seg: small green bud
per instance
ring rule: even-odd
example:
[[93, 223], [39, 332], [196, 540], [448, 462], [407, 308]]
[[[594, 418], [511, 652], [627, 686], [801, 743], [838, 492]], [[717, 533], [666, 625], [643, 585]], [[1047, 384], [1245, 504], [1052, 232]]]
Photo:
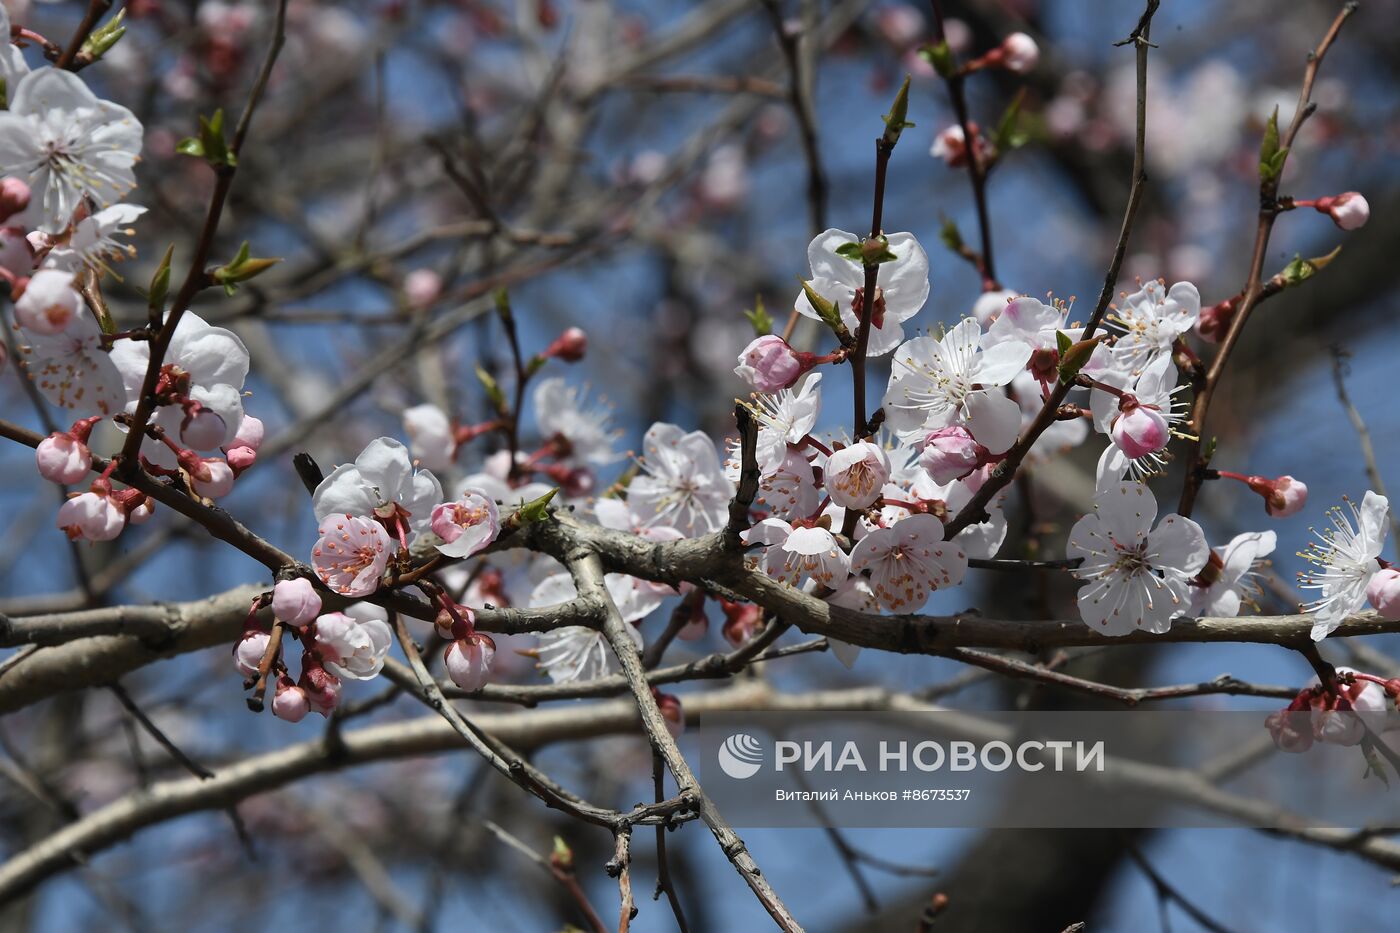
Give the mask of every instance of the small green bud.
[[522, 524], [535, 523], [547, 520], [549, 516], [548, 506], [559, 490], [555, 488], [538, 498], [521, 504], [515, 514], [517, 523]]
[[1276, 183], [1281, 175], [1288, 153], [1288, 147], [1280, 147], [1280, 136], [1278, 124], [1278, 108], [1276, 105], [1267, 122], [1263, 138], [1261, 142], [1259, 172], [1261, 180], [1265, 184]]
[[745, 310], [744, 315], [750, 322], [754, 329], [756, 336], [762, 337], [771, 334], [774, 323], [763, 302], [761, 295], [755, 295], [755, 307], [751, 310]]
[[1095, 348], [1103, 338], [1099, 337], [1079, 341], [1066, 347], [1061, 344], [1062, 337], [1066, 343], [1070, 339], [1062, 333], [1057, 332], [1057, 343], [1060, 347], [1060, 353], [1059, 376], [1061, 381], [1066, 383], [1074, 380], [1082, 368], [1089, 360]]
[[84, 61], [93, 62], [97, 61], [121, 39], [127, 30], [124, 24], [126, 9], [121, 9], [111, 20], [91, 32], [79, 50], [79, 55]]
[[498, 413], [505, 414], [507, 410], [507, 403], [503, 393], [494, 377], [478, 364], [475, 368], [475, 374], [486, 392], [488, 398]]
[[226, 264], [212, 270], [210, 276], [215, 284], [222, 285], [229, 296], [235, 293], [237, 285], [252, 279], [282, 260], [278, 258], [251, 257], [249, 243], [245, 239], [233, 260]]
[[950, 77], [955, 73], [956, 67], [952, 51], [947, 41], [943, 40], [936, 44], [925, 45], [919, 49], [918, 54], [928, 62], [941, 77], [946, 78]]
[[907, 74], [888, 113], [882, 117], [886, 127], [883, 137], [886, 145], [891, 148], [897, 143], [903, 130], [916, 125], [907, 120], [910, 78]]

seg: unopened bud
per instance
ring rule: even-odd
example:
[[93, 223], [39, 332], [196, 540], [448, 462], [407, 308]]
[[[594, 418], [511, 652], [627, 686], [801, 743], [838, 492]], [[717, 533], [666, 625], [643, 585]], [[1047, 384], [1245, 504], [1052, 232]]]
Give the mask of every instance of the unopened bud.
[[585, 356], [587, 348], [587, 335], [581, 328], [571, 327], [561, 333], [543, 352], [542, 356], [558, 358], [563, 361], [572, 363], [582, 360]]
[[1366, 589], [1367, 600], [1380, 615], [1390, 621], [1400, 621], [1400, 572], [1392, 568], [1383, 568], [1373, 575]]
[[1327, 213], [1339, 228], [1345, 230], [1354, 230], [1364, 225], [1369, 219], [1369, 204], [1359, 192], [1349, 191], [1338, 195], [1319, 198], [1313, 203], [1314, 208], [1321, 213]]
[[30, 199], [30, 188], [23, 180], [13, 177], [0, 178], [0, 223], [27, 209]]

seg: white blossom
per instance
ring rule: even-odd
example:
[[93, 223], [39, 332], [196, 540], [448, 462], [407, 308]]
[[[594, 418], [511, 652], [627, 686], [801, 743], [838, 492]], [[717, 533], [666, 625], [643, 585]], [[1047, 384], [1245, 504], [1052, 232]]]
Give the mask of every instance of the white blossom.
[[1020, 407], [1001, 391], [1025, 366], [1033, 350], [1021, 341], [1010, 341], [983, 348], [981, 331], [975, 320], [967, 318], [938, 340], [931, 336], [918, 337], [903, 344], [893, 356], [891, 377], [884, 401], [887, 423], [903, 436], [955, 424], [964, 424], [977, 440], [992, 453], [1002, 453], [1014, 443], [1021, 422]]
[[136, 184], [133, 170], [142, 145], [142, 125], [127, 108], [97, 98], [76, 74], [55, 68], [40, 68], [22, 77], [9, 91], [9, 110], [0, 113], [0, 164], [8, 174], [23, 178], [31, 188], [31, 202], [23, 217], [31, 226], [53, 234], [66, 229], [83, 198], [88, 197], [104, 207], [122, 198]]
[[1313, 530], [1316, 539], [1300, 554], [1316, 568], [1301, 578], [1300, 584], [1303, 588], [1317, 591], [1317, 597], [1304, 608], [1315, 616], [1311, 636], [1319, 642], [1337, 628], [1346, 617], [1360, 611], [1367, 603], [1367, 588], [1373, 575], [1381, 568], [1377, 560], [1383, 548], [1389, 525], [1389, 505], [1386, 497], [1367, 490], [1359, 510], [1351, 500], [1347, 500], [1350, 517], [1336, 506], [1327, 513], [1332, 527], [1320, 532]]
[[[897, 258], [879, 265], [877, 274], [878, 302], [883, 303], [883, 314], [877, 304], [867, 348], [868, 356], [880, 356], [893, 350], [903, 338], [902, 324], [921, 310], [929, 294], [929, 261], [924, 249], [910, 232], [888, 234], [888, 248]], [[865, 274], [862, 263], [837, 254], [837, 248], [849, 243], [861, 243], [863, 238], [842, 230], [828, 229], [813, 239], [807, 249], [812, 278], [809, 285], [820, 296], [837, 304], [844, 324], [853, 336], [858, 330], [861, 309], [854, 305], [857, 290], [864, 290]], [[820, 318], [803, 292], [796, 297], [795, 308], [800, 314], [816, 319]]]
[[1158, 634], [1168, 631], [1172, 620], [1190, 608], [1190, 581], [1208, 561], [1209, 550], [1202, 530], [1194, 521], [1172, 513], [1152, 528], [1158, 507], [1152, 493], [1142, 484], [1120, 483], [1095, 495], [1094, 511], [1080, 518], [1071, 531], [1067, 548], [1068, 557], [1083, 559], [1074, 575], [1088, 582], [1078, 593], [1078, 605], [1084, 622], [1093, 630], [1109, 636], [1123, 635], [1139, 629]]
[[880, 607], [896, 612], [919, 610], [933, 591], [959, 585], [967, 569], [967, 556], [956, 543], [944, 542], [944, 524], [934, 515], [916, 514], [903, 519], [891, 527], [879, 529], [866, 534], [851, 551], [851, 569], [853, 573], [868, 572], [871, 590]]
[[701, 431], [685, 433], [674, 424], [656, 423], [647, 431], [643, 443], [642, 474], [633, 479], [628, 488], [629, 505], [645, 524], [674, 527], [688, 537], [719, 530], [726, 520], [728, 503], [733, 493], [732, 485], [725, 476], [713, 441]]
[[370, 442], [352, 464], [339, 465], [315, 490], [312, 497], [313, 509], [318, 519], [340, 514], [377, 518], [398, 529], [401, 537], [406, 537], [404, 525], [418, 533], [427, 526], [433, 509], [443, 499], [440, 483], [429, 470], [415, 470], [404, 445], [395, 439], [382, 437]]
[[558, 437], [567, 442], [568, 452], [561, 460], [605, 466], [620, 457], [613, 447], [621, 432], [610, 427], [611, 407], [603, 403], [591, 403], [587, 399], [585, 390], [567, 385], [561, 377], [541, 380], [533, 395], [536, 422], [540, 432], [546, 439]]
[[1210, 581], [1204, 585], [1193, 585], [1191, 593], [1191, 611], [1194, 615], [1234, 617], [1238, 615], [1244, 598], [1259, 594], [1258, 586], [1254, 581], [1254, 571], [1276, 547], [1276, 534], [1272, 531], [1240, 533], [1223, 547], [1216, 547], [1200, 577]]

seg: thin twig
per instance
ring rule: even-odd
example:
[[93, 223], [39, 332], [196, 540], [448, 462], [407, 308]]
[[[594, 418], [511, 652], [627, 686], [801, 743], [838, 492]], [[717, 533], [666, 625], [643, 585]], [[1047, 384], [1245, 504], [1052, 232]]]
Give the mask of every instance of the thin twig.
[[[1278, 173], [1261, 179], [1259, 194], [1260, 205], [1252, 255], [1243, 299], [1232, 319], [1193, 402], [1189, 419], [1182, 432], [1189, 437], [1186, 458], [1187, 469], [1177, 512], [1184, 516], [1191, 516], [1208, 462], [1202, 453], [1205, 424], [1212, 400], [1226, 369], [1227, 364], [1253, 309], [1258, 305], [1265, 286], [1261, 280], [1271, 235], [1278, 214], [1277, 197], [1282, 171], [1281, 166]], [[1311, 92], [1321, 62], [1349, 16], [1356, 11], [1356, 3], [1348, 2], [1337, 14], [1317, 48], [1309, 54], [1297, 106], [1289, 126], [1279, 140], [1280, 151], [1290, 150], [1304, 122], [1313, 111]]]
[[[1081, 339], [1090, 340], [1104, 318], [1117, 282], [1146, 183], [1145, 158], [1146, 141], [1148, 56], [1151, 21], [1161, 0], [1149, 0], [1137, 26], [1127, 40], [1135, 45], [1137, 98], [1132, 181], [1120, 231], [1097, 303], [1084, 328]], [[986, 481], [946, 526], [945, 535], [950, 540], [969, 525], [984, 520], [987, 504], [1011, 482], [1025, 457], [1045, 430], [1057, 420], [1058, 410], [1073, 386], [1068, 380], [1060, 380], [1030, 426], [1024, 431]]]
[[[1371, 487], [1378, 495], [1385, 496], [1386, 492], [1369, 430], [1359, 411], [1351, 400], [1345, 384], [1346, 359], [1349, 354], [1341, 348], [1334, 346], [1331, 351], [1333, 358], [1333, 376], [1338, 398], [1350, 421], [1357, 435]], [[1400, 543], [1400, 518], [1392, 509], [1389, 514], [1392, 532], [1396, 541]]]

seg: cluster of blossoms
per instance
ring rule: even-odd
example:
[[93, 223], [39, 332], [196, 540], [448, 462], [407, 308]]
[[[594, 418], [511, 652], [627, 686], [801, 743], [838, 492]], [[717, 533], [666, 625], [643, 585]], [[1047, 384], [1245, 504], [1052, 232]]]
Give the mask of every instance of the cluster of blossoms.
[[[9, 45], [5, 62], [6, 105], [0, 116], [0, 274], [13, 302], [13, 329], [21, 366], [45, 400], [79, 417], [68, 431], [53, 433], [36, 452], [36, 466], [43, 477], [69, 486], [81, 483], [95, 461], [89, 445], [100, 422], [110, 420], [126, 431], [124, 420], [138, 409], [150, 362], [150, 336], [147, 332], [116, 333], [103, 308], [83, 294], [88, 282], [134, 254], [131, 226], [146, 210], [122, 200], [135, 185], [134, 169], [142, 146], [142, 125], [128, 109], [96, 97], [75, 73], [50, 67], [30, 70], [19, 50]], [[236, 335], [184, 311], [173, 330], [150, 401], [152, 406], [139, 457], [150, 473], [180, 477], [193, 494], [212, 499], [228, 494], [237, 476], [253, 464], [264, 431], [260, 420], [243, 414], [242, 393], [250, 362], [247, 350]], [[76, 494], [59, 509], [58, 525], [72, 537], [97, 541], [114, 538], [128, 522], [139, 522], [150, 516], [154, 502], [132, 490], [113, 490], [113, 461], [86, 492]], [[0, 10], [0, 28], [9, 31], [9, 22]]]
[[1335, 682], [1325, 687], [1316, 676], [1297, 695], [1287, 707], [1269, 715], [1266, 725], [1277, 747], [1289, 753], [1304, 753], [1316, 742], [1344, 746], [1358, 746], [1369, 733], [1377, 734], [1400, 729], [1400, 717], [1395, 708], [1396, 699], [1400, 696], [1400, 680], [1383, 678], [1344, 667], [1335, 668]]
[[[1216, 340], [1229, 331], [1241, 295], [1205, 308], [1195, 285], [1152, 280], [1123, 295], [1093, 334], [1073, 319], [1073, 302], [1028, 296], [990, 281], [967, 317], [933, 332], [912, 330], [930, 295], [929, 256], [910, 232], [870, 237], [829, 228], [807, 246], [809, 274], [792, 310], [824, 325], [839, 342], [829, 353], [809, 352], [762, 332], [740, 354], [734, 372], [754, 391], [746, 405], [755, 424], [758, 491], [744, 540], [748, 566], [838, 607], [865, 612], [918, 612], [935, 592], [960, 586], [973, 562], [996, 560], [1007, 536], [998, 464], [1046, 461], [1088, 442], [1098, 450], [1093, 511], [1076, 521], [1065, 543], [1084, 624], [1100, 634], [1163, 633], [1183, 614], [1234, 616], [1254, 602], [1256, 571], [1277, 546], [1273, 531], [1247, 532], [1214, 549], [1195, 520], [1159, 511], [1151, 483], [1169, 465], [1172, 438], [1184, 436], [1193, 339]], [[377, 676], [393, 640], [380, 590], [417, 588], [434, 608], [447, 674], [462, 690], [479, 691], [490, 675], [497, 644], [476, 626], [477, 606], [548, 608], [577, 598], [573, 576], [555, 560], [496, 541], [550, 496], [604, 527], [667, 543], [724, 529], [743, 465], [737, 439], [724, 452], [709, 435], [664, 422], [649, 427], [634, 467], [613, 487], [600, 485], [597, 473], [623, 459], [608, 408], [559, 376], [535, 383], [530, 397], [539, 445], [520, 450], [521, 416], [488, 384], [496, 411], [484, 421], [460, 421], [430, 403], [403, 412], [407, 442], [380, 437], [322, 481], [311, 498], [319, 535], [310, 552], [314, 577], [283, 578], [254, 608], [270, 605], [276, 624], [266, 628], [253, 612], [233, 655], [240, 671], [259, 692], [275, 683], [272, 711], [288, 721], [336, 709], [343, 681]], [[56, 523], [70, 538], [104, 542], [153, 514], [152, 498], [120, 486], [120, 458], [96, 456], [90, 444], [105, 421], [109, 444], [136, 426], [139, 466], [202, 499], [223, 498], [256, 459], [265, 428], [242, 408], [250, 355], [238, 336], [178, 307], [163, 327], [118, 334], [86, 286], [135, 251], [129, 240], [144, 208], [129, 203], [143, 127], [127, 109], [99, 99], [70, 71], [28, 68], [21, 55], [3, 58], [5, 102], [0, 118], [0, 277], [8, 284], [21, 365], [45, 399], [77, 419], [39, 444], [35, 464], [44, 478], [70, 487], [100, 475], [61, 506]], [[1319, 569], [1302, 584], [1317, 591], [1313, 637], [1320, 640], [1368, 602], [1388, 618], [1400, 619], [1400, 573], [1380, 557], [1390, 513], [1385, 498], [1368, 492], [1359, 510], [1339, 511], [1306, 555]], [[887, 357], [890, 375], [875, 419], [848, 432], [818, 432], [827, 366], [864, 364]], [[644, 622], [670, 597], [684, 600], [680, 638], [699, 638], [708, 627], [705, 591], [609, 573], [604, 585], [640, 647]], [[600, 630], [579, 624], [543, 632], [530, 652], [555, 682], [593, 679], [606, 672], [610, 650]], [[1263, 499], [1267, 515], [1287, 518], [1304, 508], [1308, 488], [1297, 479], [1210, 470], [1207, 478], [1239, 481]], [[996, 159], [993, 144], [971, 123], [939, 132], [932, 153], [953, 166]], [[585, 332], [570, 327], [531, 359], [515, 359], [519, 391], [549, 361], [578, 362], [588, 351]], [[1028, 72], [1039, 58], [1033, 39], [1018, 33], [959, 69]], [[1348, 230], [1366, 222], [1366, 199], [1350, 192], [1281, 206], [1312, 207]], [[755, 636], [765, 614], [750, 604], [715, 598], [725, 618], [723, 635], [737, 645]], [[442, 296], [442, 280], [420, 268], [402, 280], [403, 300], [424, 309]], [[489, 434], [510, 439], [469, 473], [456, 467], [466, 445]], [[1310, 687], [1299, 708], [1348, 711], [1336, 690]], [[281, 651], [284, 636], [302, 644], [301, 670], [294, 680]], [[216, 34], [236, 35], [250, 23], [237, 6]], [[669, 720], [681, 722], [678, 700], [662, 696]], [[836, 643], [838, 658], [851, 664], [856, 649]], [[1062, 398], [1048, 426], [1041, 410]], [[322, 613], [324, 597], [343, 608]]]
[[[1027, 429], [1064, 378], [1073, 380], [1057, 418], [1021, 456], [1044, 460], [1101, 435], [1094, 510], [1072, 528], [1065, 551], [1083, 585], [1078, 602], [1085, 624], [1106, 635], [1164, 631], [1182, 615], [1236, 615], [1258, 595], [1256, 572], [1277, 546], [1273, 531], [1248, 532], [1213, 550], [1197, 522], [1173, 514], [1156, 521], [1158, 509], [1150, 484], [1167, 466], [1169, 445], [1186, 420], [1181, 358], [1194, 359], [1184, 341], [1200, 325], [1200, 292], [1191, 283], [1146, 282], [1111, 306], [1106, 329], [1086, 341], [1083, 327], [1071, 322], [1072, 306], [991, 288], [967, 317], [945, 331], [904, 339], [903, 328], [921, 309], [929, 292], [927, 255], [909, 233], [884, 237], [868, 345], [869, 357], [892, 354], [880, 435], [852, 441], [812, 436], [820, 408], [821, 365], [846, 361], [864, 302], [863, 250], [871, 242], [831, 229], [814, 239], [808, 251], [812, 275], [794, 309], [826, 323], [843, 341], [843, 351], [822, 356], [796, 351], [779, 337], [761, 335], [742, 352], [735, 372], [757, 391], [750, 406], [759, 423], [760, 505], [767, 513], [748, 535], [756, 567], [844, 606], [895, 611], [917, 610], [935, 590], [960, 583], [969, 558], [992, 559], [1005, 539], [1005, 521], [993, 498], [985, 520], [944, 541], [943, 524], [969, 500]], [[1400, 573], [1379, 560], [1385, 500], [1369, 493], [1355, 529], [1341, 517], [1310, 553], [1321, 569], [1303, 585], [1318, 587], [1315, 637], [1320, 638], [1368, 601], [1385, 614], [1400, 616]], [[1306, 505], [1306, 485], [1296, 479], [1211, 471], [1210, 478], [1238, 480], [1262, 497], [1267, 515], [1288, 518]]]

